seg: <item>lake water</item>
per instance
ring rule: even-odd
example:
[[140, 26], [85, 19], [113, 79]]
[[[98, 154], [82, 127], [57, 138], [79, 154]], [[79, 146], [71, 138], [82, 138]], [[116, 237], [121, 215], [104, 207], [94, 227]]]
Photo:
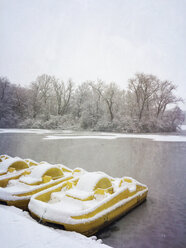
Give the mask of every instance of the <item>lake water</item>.
[[[101, 231], [97, 236], [102, 239], [104, 243], [117, 248], [124, 247], [141, 247], [145, 248], [154, 247], [158, 247], [177, 248], [186, 247], [186, 178], [186, 142], [169, 142], [155, 141], [148, 139], [126, 137], [113, 139], [112, 135], [103, 137], [92, 138], [86, 137], [83, 139], [73, 135], [92, 135], [92, 133], [73, 133], [72, 139], [70, 132], [63, 133], [67, 139], [61, 139], [61, 133], [57, 132], [51, 133], [34, 132], [32, 133], [19, 132], [2, 133], [0, 129], [0, 154], [7, 154], [11, 156], [19, 156], [23, 158], [31, 158], [39, 162], [44, 160], [53, 163], [62, 163], [72, 168], [81, 167], [89, 171], [95, 171], [100, 170], [105, 172], [114, 177], [130, 176], [149, 186], [148, 200], [117, 221]], [[49, 135], [55, 135], [56, 139], [44, 139]]]

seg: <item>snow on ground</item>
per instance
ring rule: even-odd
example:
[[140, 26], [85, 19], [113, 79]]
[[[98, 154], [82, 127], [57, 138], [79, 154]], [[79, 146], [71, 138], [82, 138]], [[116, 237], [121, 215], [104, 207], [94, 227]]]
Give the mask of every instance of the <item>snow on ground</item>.
[[1, 239], [0, 241], [1, 247], [6, 248], [16, 248], [20, 247], [27, 248], [57, 248], [61, 247], [72, 248], [76, 247], [77, 248], [105, 248], [110, 246], [102, 244], [102, 240], [96, 240], [95, 236], [88, 238], [78, 233], [61, 230], [50, 227], [45, 226], [40, 224], [30, 217], [28, 213], [17, 208], [8, 206], [0, 205], [0, 235]]

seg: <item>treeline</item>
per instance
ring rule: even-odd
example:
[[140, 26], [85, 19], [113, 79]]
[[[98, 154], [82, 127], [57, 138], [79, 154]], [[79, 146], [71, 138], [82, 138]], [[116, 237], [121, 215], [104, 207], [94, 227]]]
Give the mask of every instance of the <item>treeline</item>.
[[176, 131], [179, 126], [184, 120], [184, 114], [177, 104], [183, 100], [175, 95], [176, 86], [171, 81], [162, 81], [155, 76], [141, 73], [134, 76], [129, 81], [127, 90], [120, 89], [118, 85], [114, 83], [107, 84], [100, 79], [96, 82], [88, 81], [76, 86], [70, 79], [66, 82], [45, 74], [40, 76], [33, 82], [28, 87], [24, 87], [13, 84], [6, 78], [0, 77], [0, 128], [18, 127], [20, 128], [75, 129], [84, 129], [102, 131], [132, 132], [149, 132]]

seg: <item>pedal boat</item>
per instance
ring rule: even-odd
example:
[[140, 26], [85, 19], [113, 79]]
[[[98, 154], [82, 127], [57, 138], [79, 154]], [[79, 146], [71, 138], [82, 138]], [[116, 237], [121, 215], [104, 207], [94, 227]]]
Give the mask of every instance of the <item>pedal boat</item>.
[[17, 179], [13, 179], [9, 180], [6, 184], [1, 185], [0, 190], [0, 201], [7, 203], [9, 205], [13, 205], [23, 209], [27, 209], [29, 201], [32, 195], [43, 190], [56, 185], [65, 181], [73, 178], [72, 171], [65, 166], [61, 165], [53, 165], [43, 162], [35, 166], [33, 166]]
[[102, 228], [106, 226], [123, 215], [146, 199], [148, 190], [147, 186], [142, 184], [135, 180], [129, 177], [117, 178], [113, 178], [101, 172], [87, 172], [77, 179], [73, 179], [41, 192], [34, 195], [31, 199], [28, 207], [31, 214], [34, 218], [39, 219], [40, 222], [57, 224], [58, 225], [62, 225], [64, 229], [81, 233], [88, 236], [92, 235]]
[[22, 175], [28, 171], [29, 171], [32, 166], [37, 165], [38, 164], [34, 161], [31, 162], [31, 160], [24, 160], [18, 157], [13, 158], [7, 155], [1, 155], [0, 158], [1, 159], [0, 166], [0, 187], [4, 187], [8, 184], [9, 180], [16, 179], [17, 179]]
[[12, 158], [10, 156], [3, 154], [5, 155], [1, 154], [3, 155], [0, 155], [0, 162], [1, 162], [9, 158]]

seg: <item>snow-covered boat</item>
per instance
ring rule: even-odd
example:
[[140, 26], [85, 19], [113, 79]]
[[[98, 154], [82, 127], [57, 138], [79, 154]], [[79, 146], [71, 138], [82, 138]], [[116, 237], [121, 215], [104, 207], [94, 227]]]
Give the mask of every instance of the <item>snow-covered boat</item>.
[[118, 178], [113, 178], [102, 172], [85, 172], [78, 178], [74, 178], [68, 181], [61, 183], [56, 186], [33, 195], [28, 206], [29, 210], [33, 217], [37, 218], [41, 221], [61, 225], [67, 230], [79, 232], [88, 236], [94, 234], [99, 230], [124, 214], [145, 200], [147, 195], [148, 189], [146, 185], [144, 185], [133, 179], [128, 177]]
[[[19, 175], [20, 172], [18, 171], [16, 176], [7, 179], [8, 173], [4, 175], [0, 176], [0, 201], [6, 202], [9, 205], [13, 205], [21, 208], [26, 209], [29, 201], [32, 195], [36, 193], [65, 181], [73, 178], [72, 174], [73, 171], [62, 165], [52, 165], [45, 162], [40, 163], [35, 166], [33, 165], [33, 161], [28, 159], [26, 164], [28, 167], [28, 169], [21, 169], [25, 171]], [[5, 167], [11, 168], [6, 165]], [[5, 160], [8, 161], [9, 159]], [[28, 163], [30, 166], [29, 168]]]
[[19, 171], [25, 169], [29, 167], [28, 163], [22, 159], [21, 159], [18, 157], [13, 158], [7, 155], [1, 155], [0, 158], [0, 176], [7, 174], [9, 172], [13, 173], [11, 172]]
[[22, 175], [23, 175], [29, 171], [31, 167], [36, 165], [38, 164], [34, 161], [31, 162], [31, 160], [24, 160], [18, 157], [13, 158], [7, 155], [1, 155], [0, 158], [0, 187], [6, 187], [7, 183], [8, 185], [9, 180], [16, 179], [17, 179]]
[[0, 156], [0, 162], [1, 162], [9, 158], [10, 158], [10, 156], [3, 154], [1, 155]]

